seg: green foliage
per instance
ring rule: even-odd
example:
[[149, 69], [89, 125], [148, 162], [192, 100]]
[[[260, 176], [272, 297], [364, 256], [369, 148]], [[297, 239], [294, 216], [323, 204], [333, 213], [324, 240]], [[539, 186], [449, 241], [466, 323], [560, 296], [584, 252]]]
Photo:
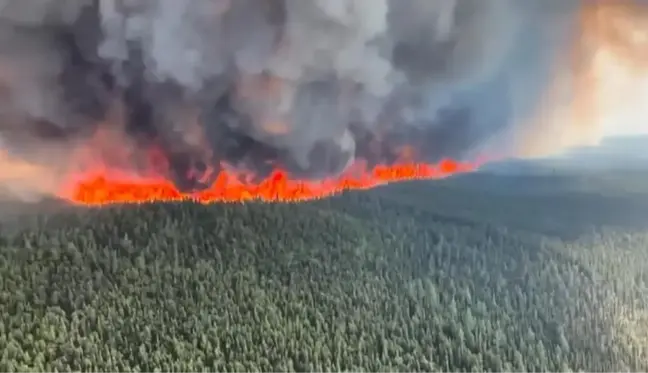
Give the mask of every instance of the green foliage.
[[646, 370], [646, 307], [648, 277], [642, 271], [647, 261], [648, 236], [602, 231], [592, 238], [572, 242], [499, 227], [495, 224], [437, 213], [429, 205], [410, 203], [416, 195], [398, 201], [379, 190], [300, 205], [218, 205], [166, 204], [120, 207], [64, 214], [31, 229], [2, 237], [0, 259], [0, 371], [485, 371]]

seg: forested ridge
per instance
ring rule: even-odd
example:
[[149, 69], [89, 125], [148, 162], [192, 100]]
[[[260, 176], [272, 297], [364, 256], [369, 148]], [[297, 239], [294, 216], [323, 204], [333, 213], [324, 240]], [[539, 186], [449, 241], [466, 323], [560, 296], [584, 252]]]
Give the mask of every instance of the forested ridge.
[[[528, 206], [501, 205], [507, 200], [482, 195], [482, 204], [468, 206], [465, 195], [453, 195], [428, 183], [415, 183], [294, 205], [248, 203], [204, 206], [190, 203], [118, 206], [61, 213], [19, 230], [5, 231], [0, 242], [0, 371], [448, 371], [575, 371], [648, 370], [648, 276], [644, 270], [648, 260], [648, 234], [612, 227], [575, 221], [572, 229], [560, 220], [551, 224], [533, 209], [547, 211], [547, 200], [526, 199]], [[583, 204], [581, 215], [601, 214], [627, 216], [637, 210], [615, 211], [605, 202]], [[559, 220], [561, 206], [554, 206]]]

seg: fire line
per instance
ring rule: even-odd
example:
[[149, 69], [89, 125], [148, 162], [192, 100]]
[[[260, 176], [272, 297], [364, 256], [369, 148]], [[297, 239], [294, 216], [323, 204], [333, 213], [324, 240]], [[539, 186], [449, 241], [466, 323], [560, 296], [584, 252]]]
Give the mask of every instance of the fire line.
[[369, 170], [361, 166], [351, 167], [350, 171], [339, 177], [317, 181], [291, 180], [287, 173], [277, 170], [264, 180], [258, 183], [241, 182], [238, 175], [223, 171], [217, 177], [215, 182], [207, 189], [190, 193], [183, 193], [170, 181], [162, 179], [151, 179], [129, 181], [110, 177], [109, 173], [82, 178], [60, 195], [75, 204], [96, 206], [110, 204], [144, 203], [156, 201], [185, 201], [190, 200], [205, 204], [217, 202], [236, 202], [256, 200], [267, 202], [281, 202], [286, 203], [306, 201], [327, 197], [349, 190], [362, 190], [393, 182], [410, 180], [442, 178], [458, 173], [474, 170], [476, 165], [449, 160], [445, 160], [436, 165], [417, 163], [411, 163], [388, 166], [377, 166]]

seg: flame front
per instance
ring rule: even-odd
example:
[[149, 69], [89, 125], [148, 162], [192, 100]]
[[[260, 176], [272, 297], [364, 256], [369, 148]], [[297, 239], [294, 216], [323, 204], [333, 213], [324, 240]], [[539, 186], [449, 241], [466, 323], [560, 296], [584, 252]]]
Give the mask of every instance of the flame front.
[[255, 200], [270, 202], [297, 202], [322, 198], [353, 189], [367, 189], [391, 182], [407, 180], [442, 178], [460, 172], [465, 172], [475, 169], [474, 165], [447, 160], [435, 166], [424, 164], [409, 163], [391, 166], [378, 166], [369, 170], [361, 163], [354, 165], [343, 176], [315, 182], [291, 180], [285, 172], [277, 170], [269, 177], [258, 183], [245, 182], [245, 175], [224, 171], [218, 174], [215, 182], [207, 189], [192, 193], [182, 193], [169, 181], [159, 178], [111, 177], [109, 173], [78, 178], [59, 195], [73, 203], [89, 205], [102, 205], [114, 203], [142, 203], [156, 201], [178, 201], [191, 200], [202, 203], [225, 202], [237, 202]]

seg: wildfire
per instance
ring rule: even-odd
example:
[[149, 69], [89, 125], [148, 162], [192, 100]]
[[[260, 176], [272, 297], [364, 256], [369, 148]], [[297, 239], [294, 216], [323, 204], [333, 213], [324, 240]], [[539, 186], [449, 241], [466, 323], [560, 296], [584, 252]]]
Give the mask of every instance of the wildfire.
[[286, 173], [278, 170], [264, 180], [258, 183], [246, 182], [243, 176], [224, 171], [218, 175], [215, 182], [207, 189], [192, 193], [182, 193], [169, 181], [155, 178], [130, 180], [119, 177], [112, 177], [108, 174], [101, 174], [75, 181], [61, 196], [74, 203], [88, 205], [102, 205], [114, 203], [143, 203], [157, 201], [181, 201], [190, 200], [206, 204], [216, 202], [237, 202], [255, 200], [270, 202], [297, 202], [322, 198], [353, 189], [367, 189], [380, 185], [397, 181], [421, 179], [430, 179], [446, 177], [452, 174], [473, 170], [476, 166], [445, 159], [437, 165], [417, 164], [413, 163], [390, 166], [377, 166], [370, 170], [359, 163], [343, 176], [316, 182], [303, 181], [290, 179]]
[[[648, 131], [643, 119], [647, 117], [645, 101], [648, 96], [648, 72], [645, 49], [648, 44], [648, 24], [644, 21], [648, 8], [632, 6], [633, 2], [625, 0], [614, 1], [594, 0], [586, 4], [581, 10], [579, 33], [572, 52], [566, 56], [575, 71], [575, 100], [549, 118], [556, 126], [538, 126], [543, 132], [531, 131], [532, 139], [521, 140], [521, 153], [549, 150], [577, 145], [589, 141], [595, 143], [601, 135]], [[109, 134], [101, 133], [73, 157], [83, 163], [83, 172], [72, 172], [73, 178], [68, 179], [56, 194], [73, 203], [85, 205], [101, 205], [115, 203], [141, 203], [155, 201], [178, 201], [191, 200], [202, 203], [260, 200], [270, 202], [295, 202], [323, 198], [349, 190], [367, 189], [389, 183], [407, 180], [443, 178], [456, 173], [474, 170], [479, 164], [445, 160], [436, 165], [410, 162], [416, 158], [412, 148], [404, 147], [401, 153], [403, 159], [395, 165], [384, 165], [370, 168], [361, 162], [356, 163], [341, 176], [318, 181], [295, 180], [290, 178], [287, 172], [277, 170], [259, 183], [245, 173], [231, 170], [221, 171], [208, 188], [189, 193], [182, 192], [168, 178], [155, 176], [167, 166], [163, 155], [154, 156], [147, 168], [152, 174], [127, 175], [99, 162], [100, 168], [93, 159], [92, 154], [108, 154], [111, 162], [125, 165], [141, 149]], [[258, 129], [272, 136], [282, 137], [292, 129], [282, 109], [294, 99], [294, 88], [281, 79], [270, 76], [246, 76], [237, 85], [237, 94], [255, 119]], [[197, 130], [187, 142], [199, 148], [202, 134]], [[541, 104], [542, 118], [548, 117], [548, 112]]]
[[[519, 141], [519, 155], [534, 153], [543, 154], [586, 143], [595, 143], [604, 135], [628, 133], [648, 133], [646, 101], [648, 94], [648, 56], [645, 52], [648, 45], [648, 8], [627, 0], [593, 0], [585, 3], [581, 11], [577, 36], [572, 50], [562, 56], [557, 66], [570, 66], [564, 73], [576, 83], [572, 93], [574, 99], [563, 104], [562, 74], [557, 73], [557, 100], [552, 97], [540, 106], [539, 124]], [[412, 162], [416, 157], [414, 149], [404, 146], [400, 153], [402, 160], [394, 165], [369, 166], [359, 161], [338, 177], [317, 181], [293, 180], [287, 172], [277, 169], [260, 183], [246, 173], [227, 169], [212, 178], [209, 187], [190, 193], [180, 191], [169, 178], [160, 176], [168, 166], [164, 155], [153, 152], [142, 158], [142, 149], [113, 133], [99, 133], [74, 154], [70, 162], [81, 169], [70, 171], [71, 178], [64, 177], [63, 188], [57, 187], [55, 195], [76, 204], [99, 205], [115, 203], [142, 203], [156, 201], [236, 202], [254, 200], [273, 202], [296, 202], [327, 197], [348, 190], [361, 190], [399, 181], [442, 178], [454, 174], [474, 170], [482, 162], [464, 163], [448, 159], [434, 165]], [[291, 105], [297, 93], [294, 86], [273, 75], [251, 75], [242, 77], [236, 88], [236, 103], [249, 112], [258, 131], [277, 138], [288, 135], [293, 129], [285, 109]], [[36, 190], [51, 195], [54, 182], [46, 183], [34, 176], [36, 168], [11, 160], [11, 171], [19, 176], [19, 184], [11, 177], [13, 185], [38, 184]], [[183, 141], [197, 149], [206, 148], [200, 143], [204, 135], [197, 125], [184, 134]], [[125, 174], [122, 170], [132, 165], [132, 159], [149, 159], [149, 163], [132, 174]], [[176, 121], [195, 121], [196, 113], [175, 110], [179, 113]], [[51, 172], [51, 179], [59, 182], [58, 170]], [[110, 166], [105, 164], [100, 159], [109, 159]], [[9, 163], [0, 157], [0, 165]]]
[[[56, 194], [60, 198], [75, 204], [95, 206], [110, 204], [144, 203], [158, 201], [194, 201], [200, 203], [258, 201], [287, 203], [304, 201], [328, 197], [349, 190], [362, 190], [393, 182], [422, 179], [438, 179], [457, 173], [470, 171], [476, 168], [475, 164], [458, 162], [450, 159], [442, 161], [436, 165], [414, 162], [416, 152], [407, 146], [399, 150], [399, 161], [394, 165], [367, 166], [365, 162], [359, 161], [349, 167], [342, 175], [318, 181], [298, 180], [290, 177], [289, 173], [277, 169], [261, 182], [251, 174], [225, 167], [214, 177], [208, 171], [198, 175], [200, 180], [210, 186], [194, 192], [183, 192], [168, 178], [164, 176], [164, 170], [168, 170], [169, 164], [164, 154], [155, 148], [142, 149], [128, 140], [119, 130], [114, 131], [106, 130], [107, 126], [96, 131], [91, 139], [83, 143], [75, 150], [69, 163], [77, 168], [68, 170], [70, 177], [66, 177]], [[272, 97], [282, 82], [276, 80], [266, 80], [262, 89], [246, 85], [247, 93], [259, 91]], [[134, 157], [145, 163], [137, 172], [127, 171]], [[204, 175], [209, 175], [208, 180], [215, 180], [209, 184]], [[280, 123], [279, 128], [287, 126]], [[104, 161], [110, 159], [109, 164]]]

